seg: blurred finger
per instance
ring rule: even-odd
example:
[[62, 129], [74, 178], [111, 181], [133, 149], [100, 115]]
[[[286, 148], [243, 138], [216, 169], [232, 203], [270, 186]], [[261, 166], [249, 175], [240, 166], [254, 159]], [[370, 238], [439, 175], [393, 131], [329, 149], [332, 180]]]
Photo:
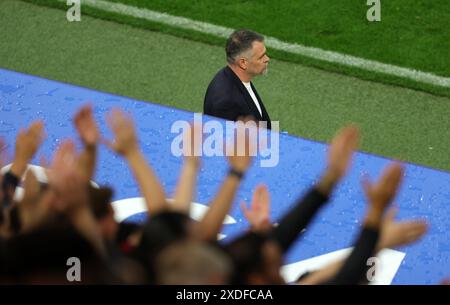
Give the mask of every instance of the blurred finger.
[[396, 162], [388, 166], [383, 173], [382, 177], [381, 177], [380, 181], [382, 181], [385, 187], [387, 187], [393, 190], [397, 188], [401, 180], [401, 179], [403, 172], [403, 167], [400, 163]]
[[50, 165], [48, 161], [44, 155], [41, 155], [39, 159], [40, 159], [40, 166], [44, 168], [48, 168]]
[[245, 201], [241, 201], [240, 206], [243, 213], [246, 218], [248, 218], [247, 216], [249, 213], [250, 212]]
[[100, 139], [100, 143], [101, 143], [106, 146], [113, 151], [115, 151], [115, 146], [114, 141], [109, 140], [103, 137], [101, 138]]
[[362, 184], [364, 191], [366, 195], [370, 195], [372, 186], [372, 184], [368, 175], [366, 174], [364, 174], [362, 178]]
[[386, 215], [386, 219], [392, 222], [395, 218], [398, 212], [398, 208], [396, 207], [391, 207], [388, 211]]

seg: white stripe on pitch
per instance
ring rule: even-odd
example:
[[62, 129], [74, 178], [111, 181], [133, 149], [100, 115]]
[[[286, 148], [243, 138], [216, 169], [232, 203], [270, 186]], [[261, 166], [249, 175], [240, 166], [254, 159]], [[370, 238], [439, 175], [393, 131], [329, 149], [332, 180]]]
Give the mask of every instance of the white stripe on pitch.
[[[383, 63], [353, 56], [292, 43], [283, 42], [276, 38], [265, 36], [266, 45], [270, 48], [324, 61], [357, 68], [368, 71], [382, 73], [399, 77], [423, 83], [450, 88], [450, 78], [440, 76], [430, 73]], [[134, 17], [164, 24], [184, 29], [192, 30], [223, 38], [227, 38], [233, 31], [233, 29], [193, 20], [188, 18], [175, 16], [147, 9], [101, 0], [81, 0], [81, 6], [85, 5], [108, 12]], [[62, 2], [66, 2], [66, 0], [58, 0]]]

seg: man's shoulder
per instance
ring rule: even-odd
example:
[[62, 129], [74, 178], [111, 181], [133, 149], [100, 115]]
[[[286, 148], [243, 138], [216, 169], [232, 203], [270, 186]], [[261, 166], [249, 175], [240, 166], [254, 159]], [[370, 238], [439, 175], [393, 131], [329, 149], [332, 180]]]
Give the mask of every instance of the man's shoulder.
[[212, 80], [210, 84], [217, 84], [215, 83], [222, 84], [231, 84], [233, 80], [229, 72], [230, 72], [228, 66], [226, 66], [221, 69], [221, 70], [218, 71]]
[[225, 67], [218, 71], [212, 80], [207, 88], [206, 97], [210, 96], [214, 98], [215, 100], [220, 99], [227, 99], [232, 96], [236, 93], [236, 86], [233, 79], [230, 75], [229, 67]]

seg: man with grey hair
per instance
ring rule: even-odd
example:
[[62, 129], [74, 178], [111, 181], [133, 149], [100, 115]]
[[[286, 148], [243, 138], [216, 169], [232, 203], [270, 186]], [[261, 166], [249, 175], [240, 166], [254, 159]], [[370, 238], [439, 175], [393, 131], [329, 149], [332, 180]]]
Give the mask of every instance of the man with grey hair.
[[266, 73], [270, 58], [266, 55], [266, 48], [264, 44], [264, 36], [249, 30], [242, 29], [234, 31], [228, 39], [226, 43], [226, 53], [228, 65], [217, 73], [209, 85], [204, 100], [204, 114], [210, 115], [226, 119], [235, 121], [240, 117], [252, 116], [256, 121], [263, 122], [267, 122], [267, 128], [270, 129], [271, 125], [270, 118], [265, 108], [261, 99], [251, 81], [256, 76]]

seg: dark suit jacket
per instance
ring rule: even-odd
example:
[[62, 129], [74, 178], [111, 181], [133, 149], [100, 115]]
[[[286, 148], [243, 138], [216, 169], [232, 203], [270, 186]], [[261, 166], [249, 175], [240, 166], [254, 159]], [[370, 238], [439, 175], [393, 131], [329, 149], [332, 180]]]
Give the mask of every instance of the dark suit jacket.
[[223, 118], [229, 120], [236, 121], [241, 116], [252, 116], [259, 121], [267, 121], [267, 128], [271, 129], [271, 123], [270, 118], [264, 106], [262, 101], [253, 84], [251, 84], [253, 92], [255, 93], [261, 108], [262, 116], [244, 85], [235, 73], [227, 66], [217, 73], [209, 85], [207, 89], [204, 101], [204, 114]]

